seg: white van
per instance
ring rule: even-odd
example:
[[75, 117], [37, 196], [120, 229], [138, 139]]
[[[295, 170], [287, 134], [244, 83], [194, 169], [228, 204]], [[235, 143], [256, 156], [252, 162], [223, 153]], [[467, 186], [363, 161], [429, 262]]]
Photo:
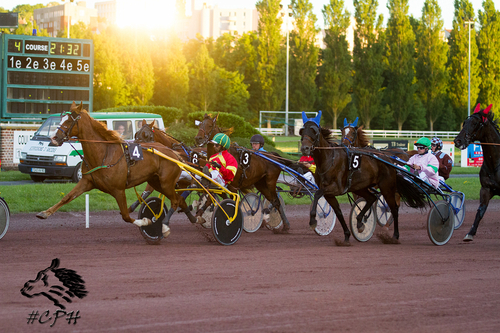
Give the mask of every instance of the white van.
[[[73, 142], [70, 144], [66, 142], [59, 146], [49, 146], [50, 138], [54, 136], [57, 129], [61, 121], [61, 115], [48, 117], [25, 146], [21, 152], [20, 164], [17, 166], [22, 173], [30, 174], [32, 180], [36, 182], [42, 182], [48, 178], [69, 178], [74, 182], [78, 182], [82, 176], [81, 166], [82, 160], [78, 153], [83, 154], [81, 144], [77, 142]], [[135, 134], [141, 127], [144, 118], [149, 124], [156, 119], [156, 126], [163, 130], [165, 126], [160, 115], [147, 113], [134, 113], [118, 112], [102, 113], [94, 112], [90, 115], [95, 119], [105, 124], [108, 129], [115, 130], [122, 134], [124, 140], [133, 140]]]

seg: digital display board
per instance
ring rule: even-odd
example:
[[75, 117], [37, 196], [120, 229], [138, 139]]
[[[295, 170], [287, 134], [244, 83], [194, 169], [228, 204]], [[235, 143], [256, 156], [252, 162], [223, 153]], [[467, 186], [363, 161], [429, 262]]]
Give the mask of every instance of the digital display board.
[[1, 89], [0, 93], [1, 119], [43, 119], [52, 114], [56, 114], [68, 110], [73, 101], [78, 103], [82, 100], [85, 109], [92, 113], [93, 85], [93, 41], [89, 40], [2, 34], [1, 47], [2, 58], [0, 63], [1, 73]]

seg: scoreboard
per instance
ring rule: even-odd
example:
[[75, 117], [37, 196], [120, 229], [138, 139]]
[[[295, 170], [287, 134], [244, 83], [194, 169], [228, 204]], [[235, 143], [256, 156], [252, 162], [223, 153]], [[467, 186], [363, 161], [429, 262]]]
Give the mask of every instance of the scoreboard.
[[74, 39], [2, 34], [0, 49], [1, 53], [0, 66], [0, 87], [1, 119], [7, 120], [12, 119], [29, 121], [46, 118], [50, 115], [68, 111], [74, 100], [78, 105], [82, 100], [85, 109], [92, 113], [93, 91], [93, 41], [85, 39]]

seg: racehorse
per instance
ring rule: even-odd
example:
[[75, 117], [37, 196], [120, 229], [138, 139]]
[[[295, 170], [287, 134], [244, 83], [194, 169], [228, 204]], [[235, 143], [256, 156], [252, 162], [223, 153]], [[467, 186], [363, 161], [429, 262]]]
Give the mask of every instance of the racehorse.
[[336, 196], [351, 192], [362, 197], [367, 201], [357, 218], [357, 227], [360, 232], [364, 231], [363, 216], [378, 198], [368, 189], [377, 185], [385, 198], [394, 219], [394, 230], [392, 242], [399, 243], [398, 215], [399, 209], [396, 202], [396, 190], [405, 199], [410, 206], [420, 208], [425, 207], [426, 203], [420, 193], [414, 190], [402, 176], [398, 175], [396, 168], [389, 163], [383, 163], [389, 159], [382, 155], [375, 159], [370, 149], [349, 149], [343, 146], [339, 146], [327, 139], [331, 134], [330, 130], [321, 128], [319, 124], [321, 117], [321, 110], [316, 118], [308, 119], [303, 111], [304, 127], [300, 130], [301, 140], [301, 154], [312, 156], [316, 164], [316, 181], [319, 189], [315, 194], [310, 214], [310, 227], [316, 227], [316, 208], [318, 199], [323, 195], [333, 209], [344, 230], [344, 242], [339, 245], [349, 245], [350, 232], [346, 224], [338, 202]]
[[[263, 194], [266, 198], [279, 212], [283, 222], [282, 233], [288, 232], [290, 225], [281, 206], [276, 189], [277, 180], [282, 170], [278, 165], [254, 154], [249, 150], [238, 146], [233, 143], [228, 151], [235, 157], [239, 166], [233, 182], [227, 187], [232, 191], [240, 190], [244, 192], [249, 190], [254, 187]], [[213, 118], [206, 114], [203, 120], [199, 125], [199, 131], [195, 139], [196, 143], [200, 145], [208, 143], [207, 150], [207, 158], [214, 154], [213, 146], [209, 143], [217, 133], [229, 131], [224, 130], [217, 125], [217, 117]], [[248, 152], [250, 157], [248, 164], [244, 165], [243, 160], [244, 152]], [[279, 156], [271, 153], [265, 153], [261, 153], [271, 158], [275, 158]], [[266, 207], [264, 210], [265, 215], [264, 219], [268, 217], [269, 211]], [[284, 163], [290, 163], [285, 161]]]
[[[155, 121], [149, 124], [144, 119], [141, 128], [135, 133], [134, 142], [139, 143], [157, 142], [176, 151], [181, 157], [184, 162], [198, 168], [204, 166], [206, 163], [206, 159], [202, 156], [206, 156], [206, 149], [198, 148], [190, 148], [186, 146], [181, 142], [157, 127], [155, 125]], [[141, 195], [142, 199], [145, 200], [154, 190], [151, 185], [148, 184]], [[179, 186], [182, 188], [186, 187], [190, 185], [190, 181], [184, 178], [185, 173], [181, 173], [181, 177], [179, 181]], [[138, 199], [128, 209], [130, 213], [134, 211], [140, 203]], [[189, 163], [192, 158], [193, 164]], [[190, 153], [197, 153], [196, 155]]]
[[[52, 144], [59, 146], [72, 137], [77, 137], [81, 143], [84, 154], [82, 168], [83, 177], [71, 191], [56, 204], [50, 208], [37, 214], [38, 218], [45, 219], [56, 212], [60, 207], [72, 201], [83, 193], [96, 188], [113, 196], [118, 204], [123, 220], [139, 227], [150, 225], [152, 222], [147, 217], [137, 221], [130, 217], [127, 207], [125, 189], [139, 185], [147, 181], [154, 189], [163, 194], [170, 200], [173, 208], [177, 208], [180, 200], [178, 195], [175, 191], [175, 186], [180, 175], [181, 171], [176, 163], [147, 151], [143, 151], [143, 159], [132, 161], [127, 151], [130, 145], [122, 140], [117, 132], [109, 130], [103, 125], [91, 117], [81, 104], [77, 107], [73, 101], [69, 113], [64, 114], [55, 135], [52, 139]], [[138, 148], [153, 148], [173, 159], [178, 160], [179, 156], [173, 151], [158, 143], [141, 144]], [[168, 225], [162, 225], [162, 232], [166, 238], [170, 232]], [[181, 208], [187, 208], [185, 202], [181, 200]]]
[[494, 119], [494, 115], [490, 111], [492, 107], [491, 103], [486, 109], [481, 110], [478, 103], [473, 113], [463, 123], [462, 129], [454, 140], [455, 146], [463, 151], [472, 143], [475, 141], [481, 142], [483, 153], [483, 162], [479, 174], [481, 186], [480, 193], [480, 204], [477, 211], [474, 222], [470, 230], [463, 240], [467, 242], [472, 241], [477, 231], [478, 226], [486, 211], [490, 200], [495, 195], [500, 195], [500, 150], [498, 146], [500, 143], [500, 136], [498, 124]]

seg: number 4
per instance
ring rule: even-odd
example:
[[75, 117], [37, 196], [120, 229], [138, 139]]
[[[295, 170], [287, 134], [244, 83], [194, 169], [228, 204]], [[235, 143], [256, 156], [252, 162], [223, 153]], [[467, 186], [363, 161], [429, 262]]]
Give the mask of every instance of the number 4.
[[132, 154], [133, 156], [139, 159], [141, 158], [141, 155], [139, 150], [139, 146], [135, 146]]

